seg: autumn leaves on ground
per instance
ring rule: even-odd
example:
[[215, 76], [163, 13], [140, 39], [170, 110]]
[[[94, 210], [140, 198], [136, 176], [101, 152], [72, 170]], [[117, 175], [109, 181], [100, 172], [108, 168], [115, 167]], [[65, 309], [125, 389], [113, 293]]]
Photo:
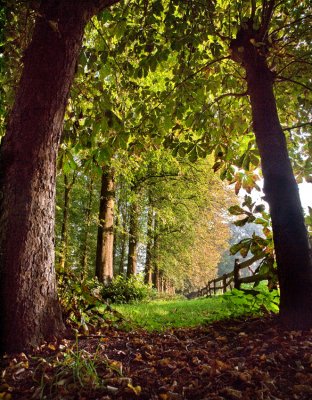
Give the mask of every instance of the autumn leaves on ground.
[[[178, 399], [244, 400], [289, 399], [312, 399], [312, 331], [284, 331], [279, 325], [276, 316], [267, 314], [261, 317], [248, 316], [217, 321], [190, 328], [172, 328], [161, 332], [155, 331], [148, 332], [138, 327], [135, 330], [131, 322], [112, 309], [112, 319], [106, 327], [96, 331], [90, 331], [88, 335], [75, 335], [73, 330], [69, 330], [67, 338], [57, 342], [47, 343], [31, 354], [19, 353], [3, 359], [0, 392], [0, 399], [103, 399], [158, 399], [163, 400]], [[172, 308], [172, 313], [180, 310]]]

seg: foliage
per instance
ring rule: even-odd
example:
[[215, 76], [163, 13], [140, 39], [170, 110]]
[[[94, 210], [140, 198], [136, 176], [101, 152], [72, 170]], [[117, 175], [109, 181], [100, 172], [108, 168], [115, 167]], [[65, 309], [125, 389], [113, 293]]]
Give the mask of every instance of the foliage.
[[279, 303], [279, 294], [277, 290], [269, 290], [267, 284], [263, 283], [258, 285], [256, 289], [233, 289], [232, 291], [228, 292], [223, 295], [223, 300], [227, 310], [229, 317], [236, 317], [242, 315], [255, 315], [272, 312], [277, 313], [279, 309], [278, 305]]
[[[88, 170], [86, 171], [83, 165], [78, 165], [78, 162], [75, 170], [67, 173], [67, 177], [70, 185], [71, 185], [69, 203], [66, 211], [68, 215], [67, 230], [68, 243], [67, 244], [67, 255], [65, 269], [78, 275], [86, 277], [93, 277], [94, 271], [96, 248], [97, 222], [98, 216], [100, 176], [92, 171]], [[56, 242], [56, 264], [58, 268], [59, 258], [62, 252], [62, 225], [64, 221], [64, 209], [65, 211], [64, 196], [65, 187], [63, 179], [65, 174], [59, 172], [57, 180], [56, 228], [55, 226]]]
[[178, 175], [161, 180], [152, 180], [149, 189], [150, 198], [155, 215], [156, 223], [154, 229], [154, 234], [157, 240], [157, 254], [154, 261], [159, 269], [173, 282], [176, 289], [182, 290], [187, 287], [192, 288], [200, 287], [203, 283], [215, 276], [215, 268], [219, 260], [221, 252], [225, 247], [229, 233], [228, 225], [223, 222], [227, 219], [226, 210], [226, 203], [232, 199], [231, 194], [217, 177], [213, 175], [210, 159], [190, 163], [186, 160], [177, 157], [176, 162], [180, 162]]
[[312, 207], [308, 207], [307, 213], [305, 217], [305, 221], [308, 231], [309, 238], [311, 242], [311, 247], [312, 245]]
[[[218, 278], [225, 274], [233, 271], [235, 262], [235, 259], [237, 259], [237, 255], [232, 255], [230, 252], [230, 248], [234, 245], [238, 243], [243, 239], [250, 238], [255, 234], [258, 236], [263, 236], [261, 227], [257, 224], [253, 223], [250, 223], [243, 226], [244, 227], [239, 227], [234, 224], [230, 224], [230, 233], [231, 235], [229, 240], [227, 249], [222, 253], [221, 259], [218, 265]], [[241, 273], [244, 274], [244, 270], [242, 270]]]
[[4, 135], [8, 116], [12, 106], [17, 85], [22, 69], [20, 68], [24, 52], [30, 43], [34, 22], [34, 12], [30, 3], [26, 2], [5, 0], [7, 1], [1, 1], [0, 14], [0, 138]]
[[64, 320], [70, 327], [83, 334], [88, 334], [90, 330], [94, 331], [104, 326], [113, 325], [119, 322], [121, 318], [121, 316], [110, 308], [102, 294], [103, 286], [95, 279], [89, 279], [79, 280], [75, 274], [71, 273], [60, 272], [58, 275], [58, 286], [60, 303], [63, 311]]
[[270, 216], [266, 211], [264, 204], [256, 204], [249, 195], [245, 195], [244, 201], [241, 206], [236, 205], [229, 208], [229, 211], [232, 215], [239, 216], [243, 215], [244, 217], [234, 222], [235, 225], [240, 227], [250, 223], [255, 223], [262, 227], [263, 235], [260, 236], [255, 233], [250, 237], [245, 238], [236, 243], [231, 246], [230, 251], [232, 255], [239, 253], [244, 259], [249, 254], [261, 261], [255, 270], [256, 273], [266, 274], [270, 274], [269, 286], [274, 287], [277, 280], [274, 253], [273, 237]]
[[108, 285], [103, 287], [101, 291], [101, 294], [103, 298], [110, 301], [114, 303], [129, 303], [134, 302], [141, 301], [145, 299], [150, 295], [151, 289], [148, 285], [144, 284], [143, 276], [139, 275], [126, 277], [120, 275], [115, 278]]

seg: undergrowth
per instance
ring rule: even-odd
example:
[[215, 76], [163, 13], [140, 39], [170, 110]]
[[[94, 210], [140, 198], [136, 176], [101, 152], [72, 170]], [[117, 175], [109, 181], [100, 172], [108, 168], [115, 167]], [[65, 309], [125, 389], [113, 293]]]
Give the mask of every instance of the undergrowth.
[[120, 304], [127, 303], [131, 303], [141, 301], [153, 296], [154, 291], [150, 287], [144, 283], [144, 280], [143, 276], [139, 275], [128, 277], [120, 276], [120, 275], [113, 279], [111, 283], [102, 287], [101, 292], [102, 297], [114, 303]]
[[184, 327], [192, 327], [197, 326], [226, 318], [234, 318], [246, 315], [261, 315], [265, 313], [278, 312], [279, 295], [277, 290], [269, 291], [265, 282], [254, 288], [246, 287], [241, 290], [236, 289], [219, 296], [189, 300], [177, 298], [150, 300], [155, 294], [143, 281], [141, 277], [135, 277], [128, 279], [118, 276], [109, 286], [104, 286], [94, 279], [89, 279], [78, 282], [74, 275], [64, 274], [59, 277], [59, 290], [64, 319], [68, 325], [78, 333], [87, 335], [96, 332], [104, 327], [132, 330], [139, 328], [143, 328], [149, 331], [156, 330], [161, 331], [166, 329]]
[[130, 394], [139, 394], [141, 388], [132, 386], [132, 380], [123, 376], [122, 364], [117, 361], [108, 358], [103, 351], [101, 342], [95, 352], [89, 352], [85, 349], [79, 347], [78, 337], [76, 337], [76, 341], [74, 345], [61, 345], [57, 355], [39, 359], [33, 377], [38, 386], [31, 398], [38, 399], [54, 400], [63, 399], [72, 399], [72, 393], [79, 394], [79, 398], [86, 399], [90, 396], [93, 398], [95, 393], [101, 393], [101, 399], [106, 394], [108, 398], [112, 398], [108, 395], [113, 395], [119, 390], [120, 386], [127, 387]]
[[59, 298], [63, 314], [64, 322], [74, 330], [79, 333], [88, 334], [104, 327], [117, 327], [124, 318], [116, 310], [112, 309], [102, 294], [103, 286], [95, 279], [90, 279], [78, 280], [74, 274], [66, 273], [59, 274], [58, 285]]

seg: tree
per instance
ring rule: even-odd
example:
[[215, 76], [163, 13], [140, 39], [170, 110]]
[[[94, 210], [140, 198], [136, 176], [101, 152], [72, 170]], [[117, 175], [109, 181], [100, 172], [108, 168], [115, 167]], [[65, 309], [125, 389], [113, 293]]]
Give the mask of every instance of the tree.
[[[166, 79], [148, 92], [145, 84], [138, 107], [143, 116], [141, 125], [148, 129], [152, 126], [165, 130], [165, 142], [176, 154], [188, 153], [190, 161], [213, 152], [216, 159], [214, 170], [219, 171], [221, 176], [236, 184], [236, 193], [242, 185], [241, 174], [243, 169], [250, 170], [243, 185], [250, 191], [255, 184], [253, 170], [258, 167], [261, 159], [265, 195], [270, 207], [277, 264], [281, 293], [280, 316], [285, 325], [294, 328], [308, 328], [312, 326], [312, 268], [307, 235], [296, 183], [287, 148], [291, 151], [292, 156], [302, 161], [300, 176], [311, 176], [309, 146], [306, 139], [311, 129], [310, 114], [311, 104], [311, 4], [305, 1], [287, 0], [280, 1], [270, 0], [200, 2], [196, 1], [183, 2], [172, 0], [168, 2], [155, 0], [147, 5], [145, 11], [131, 17], [145, 28], [138, 38], [130, 26], [127, 37], [133, 37], [129, 50], [128, 64], [141, 66], [136, 76], [151, 78], [167, 65]], [[304, 143], [296, 148], [300, 140]]]
[[100, 282], [109, 283], [113, 277], [113, 253], [114, 231], [114, 214], [115, 194], [114, 173], [112, 169], [106, 168], [104, 166], [102, 175], [99, 214], [99, 221], [97, 243], [96, 266], [96, 275]]
[[67, 269], [68, 247], [68, 239], [69, 211], [70, 193], [73, 186], [75, 182], [76, 176], [75, 171], [70, 182], [69, 181], [68, 174], [64, 173], [63, 178], [64, 176], [64, 191], [63, 195], [62, 218], [61, 235], [60, 242], [59, 268], [58, 269], [63, 270]]
[[269, 34], [269, 28], [274, 11], [277, 13], [275, 0], [262, 3], [260, 22], [256, 15], [256, 8], [252, 8], [250, 17], [245, 25], [241, 26], [237, 33], [236, 38], [232, 40], [230, 46], [232, 59], [243, 67], [246, 72], [247, 89], [251, 104], [253, 127], [261, 159], [262, 171], [264, 179], [264, 191], [267, 202], [269, 203], [273, 229], [273, 234], [280, 288], [280, 317], [287, 326], [294, 328], [310, 328], [312, 324], [312, 263], [305, 224], [298, 191], [287, 149], [286, 139], [279, 120], [273, 86], [276, 76], [268, 62], [268, 54], [272, 45]]
[[24, 55], [23, 61], [24, 66], [6, 134], [1, 145], [1, 175], [0, 179], [1, 197], [0, 213], [1, 281], [1, 316], [0, 320], [1, 332], [1, 349], [7, 351], [22, 350], [40, 344], [43, 340], [62, 334], [63, 328], [60, 308], [57, 300], [54, 265], [54, 220], [56, 159], [66, 104], [73, 78], [85, 26], [92, 16], [105, 7], [116, 2], [112, 0], [84, 1], [78, 3], [74, 1], [59, 2], [54, 0], [46, 0], [40, 6], [31, 43]]

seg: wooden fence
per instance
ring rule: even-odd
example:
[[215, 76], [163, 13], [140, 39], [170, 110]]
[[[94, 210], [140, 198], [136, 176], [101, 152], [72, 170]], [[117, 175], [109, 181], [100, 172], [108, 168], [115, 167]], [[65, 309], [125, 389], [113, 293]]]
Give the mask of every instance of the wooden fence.
[[[249, 267], [255, 262], [263, 258], [263, 254], [259, 254], [261, 255], [256, 255], [247, 260], [240, 263], [238, 259], [235, 259], [234, 269], [233, 271], [213, 280], [209, 281], [206, 286], [196, 291], [186, 294], [186, 297], [190, 299], [198, 297], [207, 296], [213, 296], [219, 294], [224, 293], [235, 288], [240, 289], [242, 283], [254, 283], [269, 279], [269, 274], [254, 274], [250, 268]], [[249, 276], [241, 277], [241, 271], [246, 268], [249, 268], [252, 274]]]

